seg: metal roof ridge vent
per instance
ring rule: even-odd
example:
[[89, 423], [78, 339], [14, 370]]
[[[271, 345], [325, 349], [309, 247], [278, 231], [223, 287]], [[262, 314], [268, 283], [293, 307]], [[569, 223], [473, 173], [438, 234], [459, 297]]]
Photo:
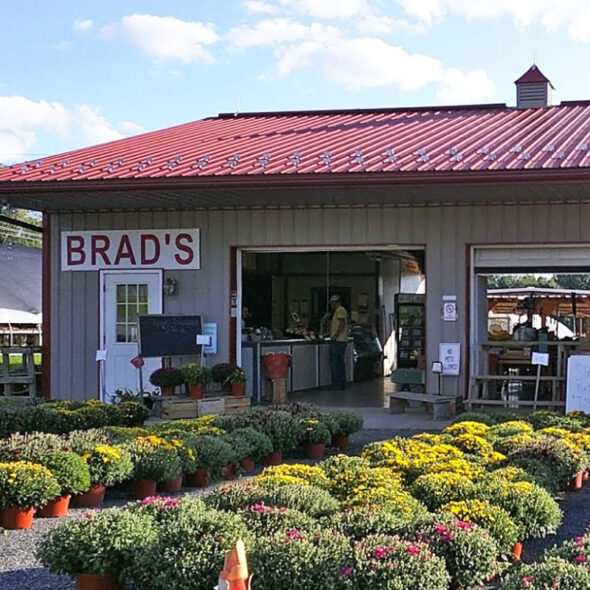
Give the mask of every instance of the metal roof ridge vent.
[[552, 105], [552, 91], [554, 88], [551, 82], [540, 70], [534, 63], [522, 76], [515, 81], [517, 92], [517, 109], [544, 108]]

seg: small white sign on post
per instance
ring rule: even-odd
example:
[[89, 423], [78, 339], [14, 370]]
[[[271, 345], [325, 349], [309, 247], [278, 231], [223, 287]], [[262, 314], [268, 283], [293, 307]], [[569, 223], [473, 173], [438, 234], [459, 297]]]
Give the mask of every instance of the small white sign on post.
[[460, 343], [439, 343], [439, 360], [443, 366], [443, 370], [442, 374], [446, 376], [458, 376], [460, 373], [460, 350], [461, 346]]
[[457, 304], [455, 295], [443, 295], [442, 300], [442, 307], [443, 311], [442, 316], [443, 321], [457, 321]]
[[549, 353], [532, 352], [532, 356], [531, 363], [534, 365], [548, 366], [549, 362]]

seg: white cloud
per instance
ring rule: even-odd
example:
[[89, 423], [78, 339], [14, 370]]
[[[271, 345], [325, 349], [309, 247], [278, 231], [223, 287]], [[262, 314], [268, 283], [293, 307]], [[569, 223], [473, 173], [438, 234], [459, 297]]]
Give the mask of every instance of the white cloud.
[[251, 0], [243, 2], [244, 7], [251, 11], [251, 12], [268, 14], [272, 14], [276, 12], [277, 7], [270, 4], [266, 2], [258, 0]]
[[122, 121], [118, 124], [121, 131], [127, 135], [136, 135], [145, 132], [145, 128], [137, 123], [130, 121]]
[[367, 0], [280, 0], [281, 5], [292, 9], [299, 13], [304, 14], [319, 19], [347, 19], [370, 13]]
[[80, 32], [80, 33], [89, 31], [93, 26], [93, 21], [89, 19], [75, 19], [73, 23], [73, 27], [75, 31]]
[[[58, 102], [36, 101], [20, 96], [0, 96], [0, 161], [7, 162], [28, 159], [25, 154], [29, 153], [38, 143], [41, 135], [48, 134], [67, 141], [73, 145], [89, 145], [118, 139], [131, 132], [133, 123], [127, 122], [120, 125], [120, 130], [116, 129], [96, 108], [86, 105], [79, 105], [69, 109]], [[138, 132], [138, 125], [133, 131]]]
[[312, 40], [323, 40], [337, 38], [340, 34], [337, 28], [330, 26], [325, 26], [319, 23], [314, 23], [308, 26], [288, 19], [263, 20], [252, 27], [241, 26], [230, 29], [227, 34], [227, 38], [237, 47], [242, 48], [265, 45], [274, 45]]
[[122, 18], [120, 22], [111, 25], [102, 29], [102, 33], [107, 37], [113, 37], [120, 38], [132, 44], [151, 57], [157, 60], [177, 60], [187, 63], [199, 61], [212, 63], [215, 59], [203, 46], [215, 43], [218, 39], [213, 24], [194, 21], [185, 21], [172, 17], [163, 17], [144, 14], [134, 14]]
[[447, 68], [438, 60], [429, 56], [409, 53], [402, 48], [390, 45], [377, 38], [366, 37], [355, 39], [340, 39], [330, 42], [311, 41], [292, 45], [284, 50], [277, 66], [277, 75], [286, 76], [297, 70], [312, 67], [321, 71], [325, 78], [337, 84], [355, 89], [394, 85], [398, 86], [402, 91], [411, 92], [429, 85], [436, 85], [438, 98], [451, 102], [469, 102], [485, 100], [493, 96], [496, 89], [483, 70], [467, 72], [452, 68]]
[[428, 24], [442, 20], [447, 14], [458, 14], [470, 20], [486, 20], [504, 18], [511, 19], [517, 27], [523, 28], [537, 21], [549, 31], [555, 31], [562, 28], [566, 28], [571, 38], [584, 42], [590, 42], [590, 3], [586, 0], [562, 0], [558, 2], [551, 0], [521, 0], [517, 3], [513, 0], [454, 0], [397, 0], [407, 14], [415, 17]]

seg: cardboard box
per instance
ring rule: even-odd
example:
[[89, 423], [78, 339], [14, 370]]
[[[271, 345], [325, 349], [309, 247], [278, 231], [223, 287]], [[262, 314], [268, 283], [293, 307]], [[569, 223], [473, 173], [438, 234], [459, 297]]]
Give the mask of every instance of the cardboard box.
[[192, 418], [197, 418], [197, 402], [190, 399], [163, 399], [161, 403], [161, 417], [168, 420]]
[[225, 398], [221, 397], [216, 397], [214, 398], [205, 398], [197, 401], [197, 416], [200, 417], [205, 415], [218, 414], [223, 414], [225, 411]]
[[231, 414], [246, 411], [250, 409], [251, 403], [251, 398], [248, 396], [235, 396], [231, 397], [225, 397], [225, 414]]

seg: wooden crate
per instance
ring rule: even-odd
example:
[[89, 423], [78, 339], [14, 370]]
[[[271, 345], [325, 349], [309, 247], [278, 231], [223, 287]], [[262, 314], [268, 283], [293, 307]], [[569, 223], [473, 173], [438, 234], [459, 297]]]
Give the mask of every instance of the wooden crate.
[[187, 399], [163, 399], [161, 403], [161, 418], [172, 420], [176, 419], [197, 418], [197, 403], [195, 400]]
[[248, 396], [235, 396], [231, 397], [225, 397], [225, 414], [231, 414], [246, 411], [250, 409], [251, 403], [251, 398]]
[[197, 416], [200, 417], [205, 415], [218, 414], [223, 414], [225, 411], [225, 397], [212, 397], [210, 398], [205, 398], [197, 401]]

